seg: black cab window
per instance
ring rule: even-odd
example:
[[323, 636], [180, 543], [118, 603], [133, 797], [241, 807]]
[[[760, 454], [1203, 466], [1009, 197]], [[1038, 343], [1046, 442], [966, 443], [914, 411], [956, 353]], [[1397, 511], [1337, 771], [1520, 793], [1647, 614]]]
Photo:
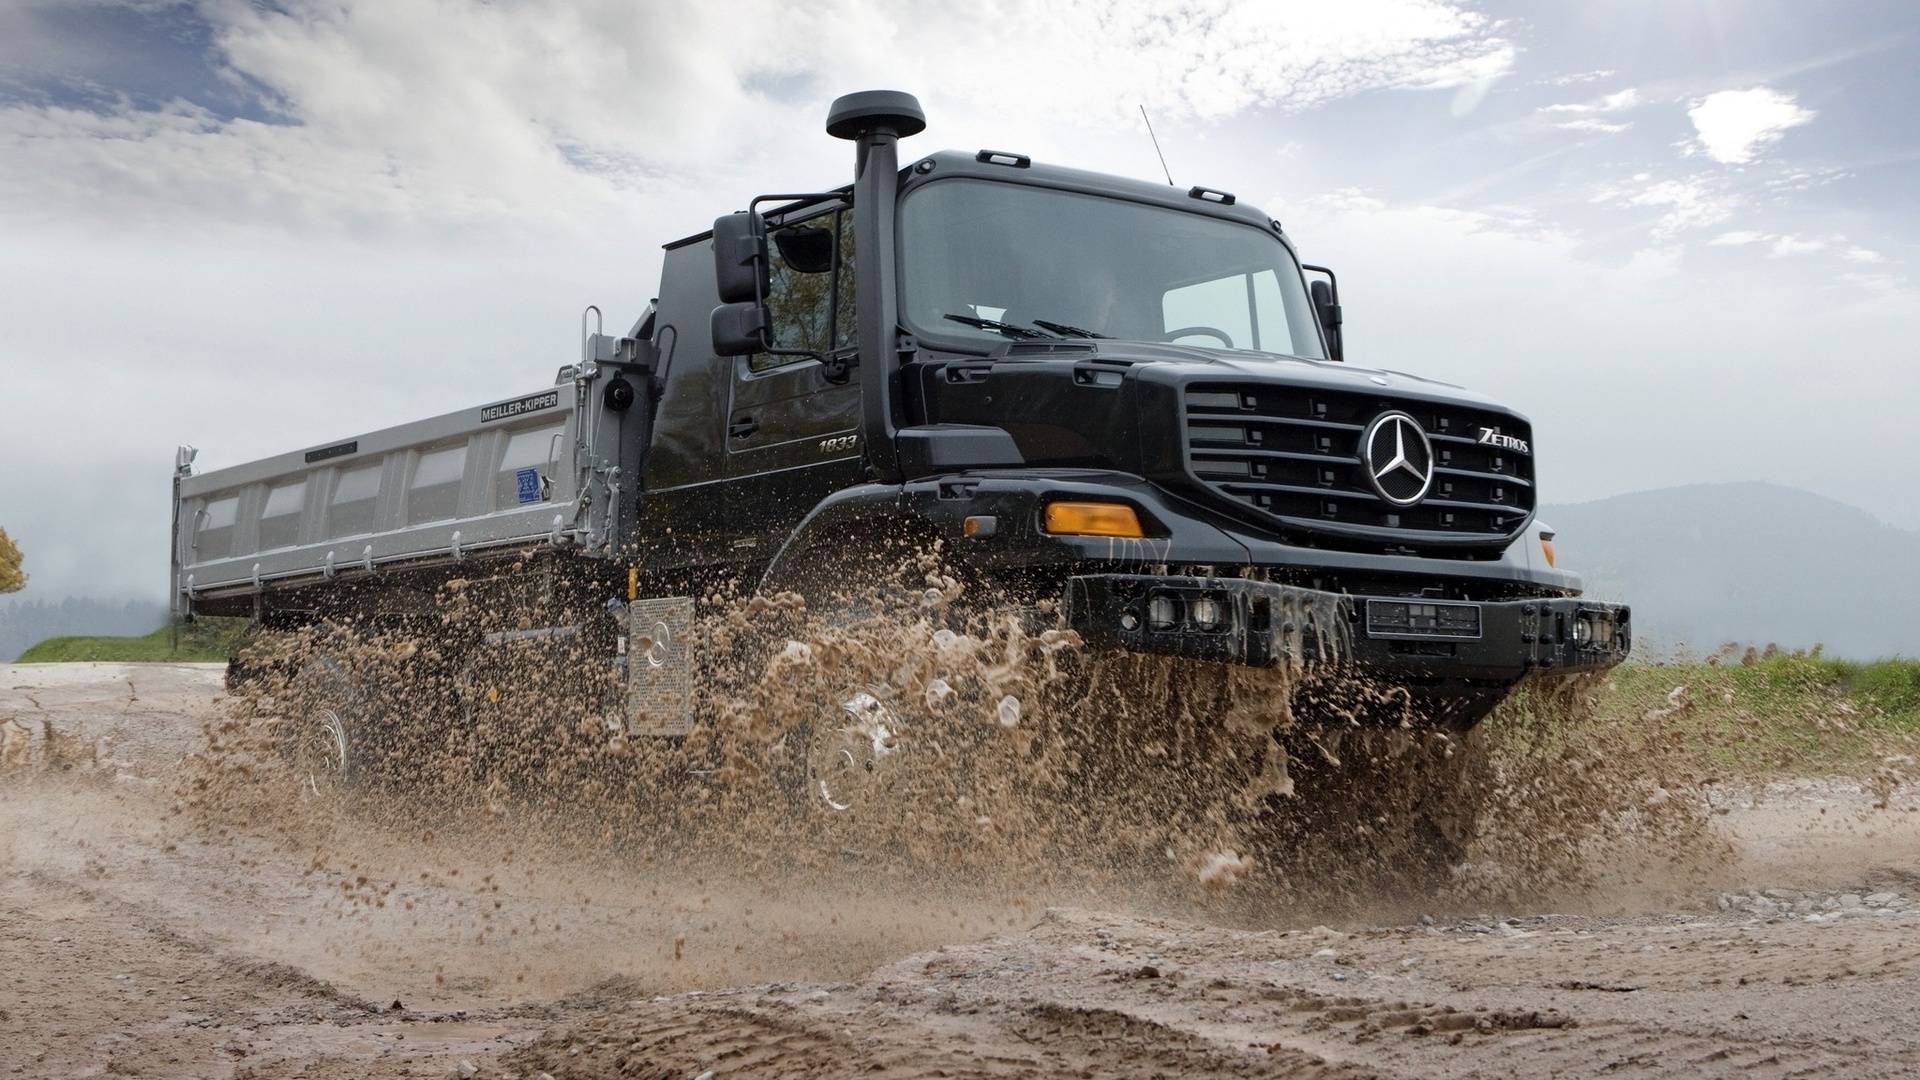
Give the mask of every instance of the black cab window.
[[[780, 349], [803, 350], [823, 356], [854, 345], [856, 337], [854, 291], [853, 214], [846, 208], [771, 229], [768, 303], [775, 346]], [[751, 357], [750, 367], [757, 372], [805, 360], [806, 356], [760, 353]]]

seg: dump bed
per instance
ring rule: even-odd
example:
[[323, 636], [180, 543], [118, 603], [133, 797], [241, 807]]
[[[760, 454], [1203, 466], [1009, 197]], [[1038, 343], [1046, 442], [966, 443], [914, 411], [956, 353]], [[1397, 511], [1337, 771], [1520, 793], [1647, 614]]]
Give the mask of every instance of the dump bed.
[[186, 614], [209, 601], [228, 601], [334, 578], [382, 573], [385, 568], [514, 553], [536, 546], [569, 546], [595, 553], [607, 548], [609, 515], [621, 482], [616, 424], [604, 424], [590, 371], [568, 368], [555, 386], [529, 394], [199, 475], [191, 475], [192, 450], [183, 449], [176, 472], [173, 556], [175, 613]]

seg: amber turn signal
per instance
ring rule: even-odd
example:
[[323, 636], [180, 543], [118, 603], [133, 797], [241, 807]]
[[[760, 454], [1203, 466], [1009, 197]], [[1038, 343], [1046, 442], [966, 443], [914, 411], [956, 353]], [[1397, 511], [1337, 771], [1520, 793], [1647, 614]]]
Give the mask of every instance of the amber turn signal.
[[1145, 535], [1135, 510], [1130, 505], [1102, 502], [1052, 502], [1045, 507], [1044, 530], [1052, 534], [1139, 538]]
[[1540, 543], [1544, 557], [1550, 568], [1556, 566], [1556, 556], [1554, 543], [1553, 542], [1555, 533], [1544, 532], [1540, 533]]

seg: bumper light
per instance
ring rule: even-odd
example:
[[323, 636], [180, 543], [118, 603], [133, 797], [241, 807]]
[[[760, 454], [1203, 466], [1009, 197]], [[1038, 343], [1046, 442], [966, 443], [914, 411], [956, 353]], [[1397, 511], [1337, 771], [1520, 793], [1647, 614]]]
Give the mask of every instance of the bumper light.
[[[1234, 622], [1230, 598], [1224, 593], [1156, 590], [1148, 598], [1145, 609], [1147, 629], [1155, 633], [1189, 633], [1218, 634], [1231, 629]], [[1132, 626], [1126, 626], [1123, 617], [1122, 626], [1131, 631]]]
[[1049, 534], [1141, 538], [1145, 535], [1135, 510], [1127, 504], [1099, 502], [1054, 502], [1047, 505], [1044, 512], [1044, 528]]
[[1151, 630], [1158, 632], [1164, 632], [1174, 629], [1178, 624], [1180, 613], [1180, 605], [1173, 597], [1163, 594], [1153, 596], [1148, 605], [1148, 625]]
[[1190, 600], [1188, 604], [1188, 621], [1197, 629], [1204, 632], [1215, 632], [1222, 628], [1225, 622], [1225, 611], [1220, 601], [1211, 597], [1201, 597]]

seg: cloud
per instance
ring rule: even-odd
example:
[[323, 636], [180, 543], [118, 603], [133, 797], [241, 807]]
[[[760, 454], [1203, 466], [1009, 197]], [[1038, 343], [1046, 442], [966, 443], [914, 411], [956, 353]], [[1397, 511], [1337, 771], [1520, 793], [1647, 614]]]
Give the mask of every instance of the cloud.
[[1657, 181], [1638, 191], [1605, 190], [1594, 201], [1618, 201], [1630, 207], [1662, 207], [1667, 208], [1651, 232], [1657, 238], [1670, 237], [1683, 230], [1714, 225], [1729, 219], [1740, 202], [1738, 196], [1723, 193], [1703, 178]]
[[1780, 237], [1773, 242], [1769, 253], [1773, 257], [1780, 257], [1811, 253], [1823, 250], [1828, 246], [1825, 241], [1817, 239], [1808, 239], [1790, 235]]
[[1711, 94], [1693, 105], [1688, 114], [1698, 134], [1698, 147], [1709, 157], [1724, 164], [1748, 164], [1764, 149], [1781, 140], [1788, 129], [1809, 123], [1817, 114], [1796, 104], [1793, 96], [1762, 87], [1746, 90], [1722, 91]]
[[1920, 319], [1920, 295], [1906, 277], [1888, 273], [1842, 272], [1834, 276], [1835, 280], [1855, 290], [1855, 299], [1844, 310], [1850, 313], [1863, 316], [1892, 316], [1906, 320]]
[[1617, 72], [1612, 69], [1603, 69], [1585, 72], [1563, 75], [1540, 80], [1541, 84], [1556, 86], [1564, 86], [1602, 80], [1614, 76]]
[[1803, 237], [1795, 234], [1778, 235], [1752, 230], [1736, 230], [1723, 233], [1708, 241], [1709, 246], [1745, 246], [1763, 243], [1767, 244], [1770, 257], [1778, 258], [1833, 250], [1840, 245], [1847, 246], [1837, 252], [1839, 258], [1849, 262], [1864, 264], [1876, 264], [1885, 260], [1880, 252], [1854, 245], [1847, 245], [1844, 235], [1834, 235], [1828, 239]]
[[1629, 121], [1600, 119], [1605, 114], [1617, 113], [1645, 103], [1639, 89], [1630, 87], [1586, 102], [1558, 103], [1540, 107], [1537, 111], [1540, 116], [1552, 118], [1571, 115], [1574, 119], [1556, 121], [1552, 126], [1557, 129], [1595, 134], [1617, 134], [1629, 130], [1633, 125]]
[[1544, 106], [1539, 111], [1543, 113], [1611, 113], [1638, 106], [1643, 103], [1640, 93], [1637, 88], [1628, 88], [1612, 94], [1605, 95], [1593, 101], [1582, 103], [1563, 103]]
[[1610, 122], [1592, 118], [1582, 118], [1554, 125], [1559, 129], [1604, 134], [1616, 134], [1630, 129], [1633, 125], [1628, 122]]
[[[803, 176], [845, 156], [819, 132], [825, 102], [845, 91], [887, 84], [921, 91], [935, 121], [1131, 128], [1143, 104], [1157, 121], [1211, 123], [1254, 109], [1299, 110], [1368, 91], [1487, 85], [1511, 67], [1514, 52], [1490, 19], [1447, 0], [1357, 0], [1339, 5], [1253, 0], [1009, 0], [978, 6], [919, 0], [737, 0], [533, 0], [478, 5], [460, 0], [200, 0], [163, 6], [168, 19], [200, 19], [208, 67], [228, 85], [253, 88], [259, 99], [251, 117], [187, 96], [148, 102], [110, 93], [79, 103], [19, 98], [0, 111], [0, 214], [49, 222], [202, 223], [378, 235], [393, 229], [607, 227], [609, 219], [646, 213], [635, 197], [703, 189], [757, 161], [787, 161]], [[146, 0], [91, 1], [135, 14], [161, 10]]]

